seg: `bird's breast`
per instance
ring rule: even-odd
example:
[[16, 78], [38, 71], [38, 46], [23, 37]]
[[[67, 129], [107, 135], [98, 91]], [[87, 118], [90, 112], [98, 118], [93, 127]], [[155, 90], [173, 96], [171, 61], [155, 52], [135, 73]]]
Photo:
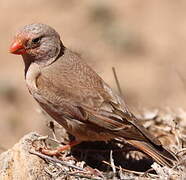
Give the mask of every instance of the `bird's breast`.
[[37, 85], [36, 81], [37, 83], [37, 78], [39, 77], [41, 73], [39, 65], [35, 63], [32, 63], [29, 68], [26, 74], [25, 80], [26, 78], [26, 84], [31, 94], [35, 94], [33, 93], [37, 92]]

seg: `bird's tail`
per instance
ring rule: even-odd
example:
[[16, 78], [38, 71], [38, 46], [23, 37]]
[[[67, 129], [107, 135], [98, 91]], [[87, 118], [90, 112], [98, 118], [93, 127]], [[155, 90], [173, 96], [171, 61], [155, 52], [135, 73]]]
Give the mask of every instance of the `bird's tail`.
[[142, 151], [154, 159], [155, 161], [163, 166], [173, 167], [174, 166], [177, 161], [178, 163], [178, 157], [177, 159], [176, 155], [169, 151], [165, 149], [161, 146], [159, 146], [152, 144], [148, 143], [148, 142], [132, 140], [127, 140], [128, 143]]

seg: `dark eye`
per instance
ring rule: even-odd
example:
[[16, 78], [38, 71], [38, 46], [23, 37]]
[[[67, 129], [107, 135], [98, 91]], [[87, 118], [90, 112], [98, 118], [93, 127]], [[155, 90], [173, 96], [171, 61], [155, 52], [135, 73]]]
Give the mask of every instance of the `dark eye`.
[[32, 38], [32, 43], [36, 44], [40, 42], [41, 38], [42, 37], [38, 37], [33, 39]]

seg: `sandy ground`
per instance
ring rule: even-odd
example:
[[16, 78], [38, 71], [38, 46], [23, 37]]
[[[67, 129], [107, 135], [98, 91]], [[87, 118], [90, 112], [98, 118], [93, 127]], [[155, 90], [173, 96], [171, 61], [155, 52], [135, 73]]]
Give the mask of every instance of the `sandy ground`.
[[116, 67], [117, 73], [127, 102], [135, 112], [143, 108], [162, 108], [169, 107], [173, 108], [186, 107], [185, 97], [186, 79], [185, 67], [186, 63], [186, 1], [160, 0], [155, 1], [123, 0], [114, 1], [108, 0], [101, 1], [97, 0], [92, 0], [88, 1], [84, 0], [79, 1], [73, 0], [58, 0], [54, 1], [46, 0], [40, 0], [36, 1], [26, 0], [15, 1], [7, 0], [0, 0], [0, 20], [1, 24], [0, 33], [1, 37], [0, 46], [1, 50], [0, 57], [1, 61], [0, 72], [0, 113], [1, 117], [0, 136], [0, 143], [2, 147], [6, 149], [13, 145], [16, 141], [26, 133], [32, 131], [37, 131], [46, 135], [46, 126], [45, 117], [41, 114], [38, 106], [29, 94], [25, 85], [23, 73], [23, 63], [20, 56], [11, 55], [8, 51], [12, 38], [17, 29], [27, 24], [35, 22], [40, 22], [48, 24], [55, 28], [61, 35], [64, 43], [66, 46], [80, 53], [87, 61], [103, 78], [111, 87], [116, 88], [111, 68]]

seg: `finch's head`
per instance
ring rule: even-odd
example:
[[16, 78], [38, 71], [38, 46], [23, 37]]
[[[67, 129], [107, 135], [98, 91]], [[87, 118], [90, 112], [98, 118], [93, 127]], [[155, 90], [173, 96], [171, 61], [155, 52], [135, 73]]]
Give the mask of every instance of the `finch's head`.
[[24, 27], [17, 32], [14, 38], [13, 42], [10, 47], [10, 52], [14, 54], [22, 55], [33, 61], [46, 61], [55, 57], [60, 53], [61, 47], [62, 43], [61, 43], [59, 34], [51, 27], [47, 25], [38, 23], [39, 24], [32, 24], [24, 26]]

